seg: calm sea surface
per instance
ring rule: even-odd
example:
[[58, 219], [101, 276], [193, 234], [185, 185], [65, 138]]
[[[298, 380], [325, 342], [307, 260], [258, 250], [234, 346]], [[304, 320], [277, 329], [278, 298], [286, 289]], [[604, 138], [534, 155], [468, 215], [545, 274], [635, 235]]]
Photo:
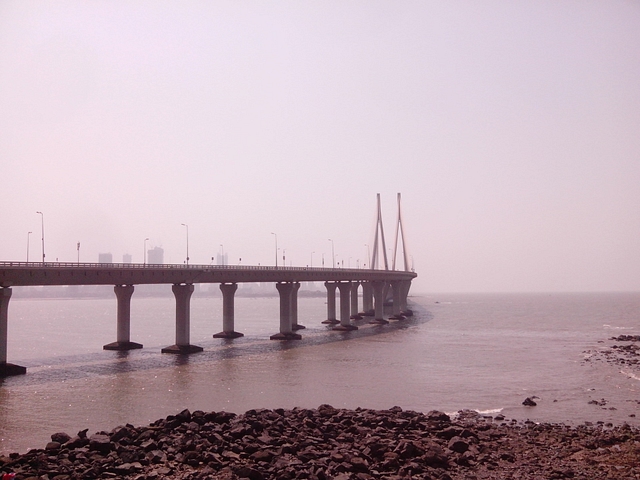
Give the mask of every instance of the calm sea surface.
[[[346, 408], [363, 407], [381, 409], [396, 405], [417, 411], [442, 410], [450, 413], [467, 408], [489, 413], [501, 412], [508, 418], [577, 424], [587, 421], [640, 424], [640, 373], [601, 362], [585, 362], [586, 352], [606, 348], [612, 335], [640, 333], [640, 293], [611, 294], [446, 294], [410, 297], [414, 318], [384, 326], [372, 326], [361, 320], [358, 332], [333, 332], [319, 322], [326, 318], [325, 298], [299, 298], [299, 323], [306, 325], [302, 341], [278, 342], [267, 339], [279, 329], [278, 298], [236, 298], [236, 329], [246, 336], [232, 341], [211, 338], [222, 329], [222, 302], [220, 298], [193, 297], [191, 307], [191, 342], [205, 348], [205, 352], [186, 357], [160, 353], [161, 348], [175, 343], [175, 306], [173, 298], [132, 298], [132, 340], [144, 344], [144, 349], [124, 353], [103, 351], [101, 346], [116, 340], [116, 299], [12, 299], [9, 306], [9, 362], [29, 367], [27, 375], [0, 380], [0, 454], [44, 447], [52, 433], [63, 431], [72, 435], [87, 427], [90, 434], [126, 423], [142, 425], [185, 409], [243, 412], [251, 408], [302, 407], [313, 408], [323, 403]], [[540, 398], [537, 407], [523, 407], [522, 400], [534, 395]], [[606, 407], [590, 404], [589, 400], [607, 399]]]

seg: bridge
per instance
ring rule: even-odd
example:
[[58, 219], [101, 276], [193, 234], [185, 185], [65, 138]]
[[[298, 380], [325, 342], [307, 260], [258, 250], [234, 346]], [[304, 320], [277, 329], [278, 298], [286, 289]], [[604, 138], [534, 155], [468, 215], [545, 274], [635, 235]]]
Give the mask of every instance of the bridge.
[[[387, 257], [379, 194], [377, 196], [377, 215], [370, 269], [289, 267], [270, 266], [223, 266], [179, 264], [170, 265], [82, 263], [45, 263], [43, 228], [43, 262], [0, 262], [0, 377], [25, 373], [27, 368], [7, 362], [8, 327], [8, 308], [13, 286], [79, 285], [113, 285], [117, 303], [117, 328], [116, 341], [103, 346], [108, 350], [128, 350], [142, 348], [141, 344], [130, 340], [130, 307], [135, 285], [156, 284], [171, 284], [176, 303], [175, 344], [162, 349], [162, 353], [187, 354], [199, 352], [204, 348], [190, 343], [190, 300], [195, 284], [218, 283], [223, 296], [222, 331], [213, 335], [214, 338], [236, 338], [244, 335], [235, 330], [234, 297], [239, 283], [274, 283], [279, 294], [280, 306], [280, 331], [270, 337], [274, 340], [297, 340], [302, 338], [297, 331], [305, 328], [297, 319], [297, 294], [301, 282], [323, 282], [327, 290], [327, 319], [322, 322], [333, 326], [333, 330], [348, 331], [358, 329], [350, 320], [359, 319], [364, 315], [373, 316], [371, 323], [382, 324], [389, 323], [383, 316], [383, 305], [391, 293], [393, 309], [391, 319], [401, 319], [413, 313], [407, 308], [407, 298], [412, 279], [417, 276], [409, 267], [403, 229], [400, 202], [399, 192], [397, 198], [398, 211], [393, 259], [390, 269]], [[396, 270], [396, 258], [399, 240], [403, 245], [404, 270]], [[336, 288], [339, 292], [340, 305], [339, 320], [336, 316]], [[359, 312], [359, 287], [362, 286], [363, 310]], [[384, 261], [384, 268], [377, 266]]]
[[[407, 298], [412, 279], [417, 276], [414, 272], [405, 270], [251, 266], [117, 264], [14, 262], [0, 262], [0, 377], [25, 373], [27, 368], [7, 362], [8, 327], [8, 309], [13, 287], [25, 286], [72, 285], [113, 285], [117, 303], [117, 328], [116, 341], [102, 347], [108, 350], [127, 350], [143, 347], [130, 339], [130, 304], [136, 285], [153, 284], [171, 284], [176, 306], [175, 344], [162, 349], [162, 353], [187, 354], [199, 352], [204, 348], [190, 344], [190, 300], [195, 284], [218, 283], [223, 297], [222, 331], [213, 335], [214, 338], [236, 338], [244, 335], [235, 330], [234, 297], [239, 283], [258, 282], [275, 284], [280, 299], [280, 319], [279, 332], [269, 337], [274, 340], [291, 340], [302, 339], [297, 331], [306, 327], [297, 322], [297, 294], [301, 282], [323, 282], [327, 290], [327, 318], [323, 323], [333, 325], [333, 330], [346, 331], [358, 329], [350, 320], [366, 315], [373, 317], [371, 323], [384, 324], [389, 322], [383, 316], [383, 305], [390, 294], [393, 300], [392, 318], [399, 319], [412, 313], [407, 308]], [[339, 319], [336, 314], [336, 289], [339, 293]], [[359, 308], [359, 290], [362, 285], [362, 312]]]

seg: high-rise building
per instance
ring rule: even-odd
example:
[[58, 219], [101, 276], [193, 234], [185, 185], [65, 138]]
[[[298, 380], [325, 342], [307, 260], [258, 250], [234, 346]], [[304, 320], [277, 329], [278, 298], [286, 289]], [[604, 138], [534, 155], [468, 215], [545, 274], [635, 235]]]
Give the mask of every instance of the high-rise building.
[[160, 247], [155, 247], [147, 251], [147, 264], [164, 264], [164, 250]]
[[123, 263], [128, 264], [132, 263], [132, 255], [130, 254], [124, 254], [123, 257]]
[[98, 259], [98, 263], [113, 263], [113, 257], [111, 253], [99, 253]]

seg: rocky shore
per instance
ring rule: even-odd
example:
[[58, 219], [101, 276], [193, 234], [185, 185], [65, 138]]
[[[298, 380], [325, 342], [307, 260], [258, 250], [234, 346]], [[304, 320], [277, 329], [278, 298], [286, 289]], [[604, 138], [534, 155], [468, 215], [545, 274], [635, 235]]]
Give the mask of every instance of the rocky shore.
[[44, 448], [0, 458], [0, 474], [14, 473], [16, 479], [46, 479], [50, 480], [118, 478], [142, 480], [153, 479], [318, 479], [353, 480], [410, 478], [415, 479], [640, 479], [640, 430], [627, 425], [608, 427], [601, 424], [572, 427], [555, 424], [537, 424], [481, 415], [470, 411], [462, 411], [452, 417], [442, 412], [419, 413], [395, 407], [388, 410], [348, 410], [322, 405], [316, 409], [251, 410], [241, 415], [225, 412], [184, 411], [140, 428], [128, 425], [90, 435], [85, 430], [72, 437], [64, 433], [53, 434], [51, 442]]

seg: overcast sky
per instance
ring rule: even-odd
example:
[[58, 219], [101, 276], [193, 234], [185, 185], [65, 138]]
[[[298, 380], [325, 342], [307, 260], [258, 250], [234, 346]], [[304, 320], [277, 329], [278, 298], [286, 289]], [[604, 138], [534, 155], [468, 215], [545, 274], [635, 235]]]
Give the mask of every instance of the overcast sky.
[[167, 264], [185, 262], [188, 224], [190, 263], [209, 263], [224, 250], [232, 263], [274, 265], [276, 239], [288, 266], [331, 265], [332, 238], [337, 263], [363, 267], [373, 246], [377, 193], [381, 194], [387, 248], [394, 246], [397, 192], [401, 192], [407, 250], [418, 276], [413, 291], [581, 291], [640, 290], [640, 1], [297, 1], [0, 1], [0, 260], [25, 260], [29, 238], [30, 260], [42, 259], [40, 211], [44, 213], [46, 260], [76, 261], [79, 241], [81, 262], [97, 262], [99, 252], [111, 252], [116, 262], [126, 253], [142, 263], [144, 247], [162, 246]]

